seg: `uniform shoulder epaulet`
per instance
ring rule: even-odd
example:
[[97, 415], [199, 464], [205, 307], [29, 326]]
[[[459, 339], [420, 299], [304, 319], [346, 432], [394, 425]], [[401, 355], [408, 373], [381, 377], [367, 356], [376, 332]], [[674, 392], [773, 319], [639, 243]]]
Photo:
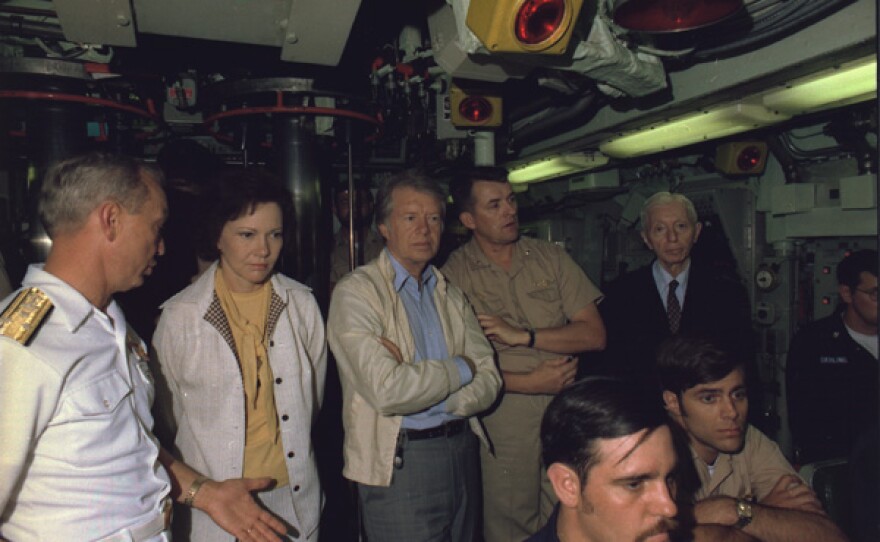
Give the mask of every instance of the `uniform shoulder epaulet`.
[[0, 315], [0, 334], [12, 338], [25, 346], [51, 310], [53, 305], [48, 296], [37, 287], [24, 288], [3, 311]]

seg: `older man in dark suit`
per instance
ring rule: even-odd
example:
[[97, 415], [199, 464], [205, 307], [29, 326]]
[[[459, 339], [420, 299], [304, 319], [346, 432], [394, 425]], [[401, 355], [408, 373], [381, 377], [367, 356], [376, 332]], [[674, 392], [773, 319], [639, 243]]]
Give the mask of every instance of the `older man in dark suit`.
[[742, 284], [692, 260], [690, 251], [699, 238], [702, 226], [698, 221], [693, 203], [684, 195], [658, 191], [646, 201], [641, 211], [642, 239], [657, 256], [653, 263], [622, 276], [607, 287], [605, 300], [599, 306], [607, 331], [606, 359], [612, 371], [642, 378], [652, 378], [656, 349], [663, 340], [675, 334], [699, 335], [713, 339], [732, 352], [751, 369], [754, 364], [754, 350], [748, 296]]

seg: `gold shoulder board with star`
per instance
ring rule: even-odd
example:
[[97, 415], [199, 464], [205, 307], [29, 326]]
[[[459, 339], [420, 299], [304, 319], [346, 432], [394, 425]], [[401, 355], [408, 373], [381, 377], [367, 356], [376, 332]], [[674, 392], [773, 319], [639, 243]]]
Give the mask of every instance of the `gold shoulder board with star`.
[[32, 287], [23, 289], [6, 308], [0, 315], [0, 334], [12, 338], [25, 346], [51, 310], [53, 305], [48, 296], [38, 288]]

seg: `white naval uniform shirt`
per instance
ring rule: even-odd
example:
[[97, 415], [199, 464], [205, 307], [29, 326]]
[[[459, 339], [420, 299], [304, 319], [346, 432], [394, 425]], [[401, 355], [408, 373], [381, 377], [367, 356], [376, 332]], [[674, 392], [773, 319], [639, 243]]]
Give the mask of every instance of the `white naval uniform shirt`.
[[[8, 338], [0, 337], [0, 520], [0, 537], [15, 541], [95, 541], [152, 519], [170, 490], [169, 476], [158, 460], [158, 443], [150, 432], [153, 422], [150, 410], [154, 389], [143, 355], [143, 342], [128, 333], [124, 316], [115, 301], [102, 313], [70, 286], [42, 269], [42, 265], [31, 265], [23, 282], [24, 287], [37, 287], [47, 294], [55, 307], [26, 347]], [[4, 309], [12, 299], [10, 295], [0, 307]]]

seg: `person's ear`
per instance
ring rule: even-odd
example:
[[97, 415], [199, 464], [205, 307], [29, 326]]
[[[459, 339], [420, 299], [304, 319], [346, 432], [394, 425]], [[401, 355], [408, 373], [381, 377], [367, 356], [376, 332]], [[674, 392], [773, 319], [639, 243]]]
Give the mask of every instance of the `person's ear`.
[[847, 285], [843, 284], [838, 284], [838, 292], [840, 297], [844, 303], [848, 304], [852, 304], [853, 300], [853, 292], [851, 288]]
[[698, 221], [697, 221], [694, 227], [695, 227], [694, 244], [698, 239], [702, 229], [702, 223]]
[[639, 232], [641, 233], [640, 234], [641, 238], [648, 249], [649, 248], [653, 252], [654, 248], [648, 238], [644, 229]]
[[112, 242], [116, 240], [120, 232], [122, 213], [122, 209], [119, 203], [108, 200], [100, 204], [95, 211], [100, 229], [106, 240]]
[[466, 211], [460, 212], [459, 218], [461, 222], [467, 229], [474, 230], [475, 228], [475, 221], [472, 213]]
[[662, 396], [667, 412], [677, 418], [681, 417], [681, 407], [678, 395], [669, 390], [663, 390]]
[[552, 463], [547, 470], [547, 475], [561, 504], [567, 507], [577, 507], [582, 499], [580, 479], [577, 473], [569, 466], [559, 463]]
[[389, 236], [389, 232], [387, 226], [384, 224], [379, 224], [378, 223], [377, 228], [379, 232], [386, 241], [388, 241], [387, 240]]

